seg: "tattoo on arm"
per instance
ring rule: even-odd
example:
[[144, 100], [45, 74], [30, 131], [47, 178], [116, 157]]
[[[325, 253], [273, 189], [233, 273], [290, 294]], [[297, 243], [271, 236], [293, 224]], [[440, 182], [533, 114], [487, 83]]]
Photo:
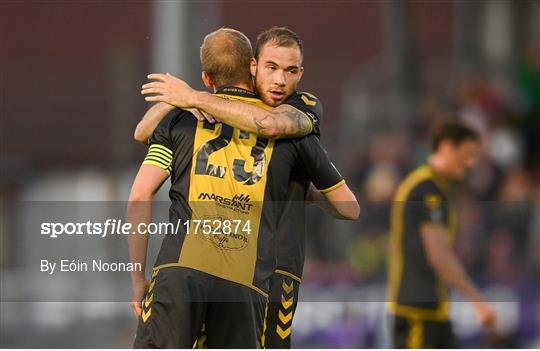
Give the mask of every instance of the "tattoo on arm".
[[304, 113], [291, 107], [289, 107], [282, 113], [289, 118], [290, 123], [287, 124], [285, 131], [287, 135], [292, 136], [301, 136], [309, 134], [311, 130], [311, 125]]
[[274, 122], [273, 124], [275, 124], [275, 120], [272, 120], [272, 117], [269, 113], [262, 118], [257, 119], [257, 117], [253, 117], [253, 120], [256, 126], [257, 131], [257, 135], [258, 134], [264, 135], [264, 131], [268, 129], [269, 128], [268, 124]]
[[277, 111], [270, 112], [262, 117], [253, 117], [253, 121], [257, 132], [257, 134], [272, 137], [297, 137], [306, 135], [310, 133], [312, 125], [304, 113], [289, 106], [285, 106]]

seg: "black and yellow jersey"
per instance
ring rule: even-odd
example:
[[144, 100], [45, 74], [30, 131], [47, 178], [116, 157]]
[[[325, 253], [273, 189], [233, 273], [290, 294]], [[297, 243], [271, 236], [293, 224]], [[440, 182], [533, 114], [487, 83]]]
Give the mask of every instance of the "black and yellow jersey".
[[[285, 215], [281, 217], [278, 226], [277, 242], [276, 246], [278, 249], [276, 253], [277, 261], [276, 272], [286, 275], [300, 282], [302, 275], [305, 258], [305, 199], [309, 186], [310, 179], [299, 164], [292, 169], [289, 185], [287, 200], [285, 204]], [[296, 92], [287, 99], [284, 104], [292, 106], [301, 111], [309, 117], [313, 126], [311, 133], [319, 138], [320, 136], [320, 128], [323, 116], [323, 109], [322, 104], [316, 96], [306, 92]], [[331, 191], [334, 187], [327, 189], [318, 189], [324, 192]]]
[[409, 174], [399, 186], [392, 205], [390, 249], [389, 259], [388, 306], [391, 312], [399, 316], [432, 320], [448, 320], [449, 307], [448, 290], [444, 283], [440, 280], [428, 262], [422, 241], [420, 231], [421, 226], [426, 223], [437, 223], [446, 228], [447, 236], [450, 243], [453, 239], [455, 231], [455, 213], [449, 204], [448, 193], [448, 184], [428, 166], [424, 165]]
[[[187, 111], [175, 109], [162, 120], [152, 136], [148, 153], [144, 163], [157, 166], [169, 172], [171, 179], [170, 198], [172, 202], [170, 209], [170, 221], [174, 224], [180, 221], [190, 220], [189, 228], [180, 224], [178, 234], [165, 236], [155, 267], [178, 266], [192, 268], [234, 282], [248, 286], [264, 294], [268, 291], [268, 279], [275, 269], [275, 239], [278, 221], [282, 213], [292, 169], [299, 164], [316, 186], [322, 189], [329, 188], [343, 181], [342, 177], [329, 160], [318, 139], [313, 135], [296, 139], [278, 140], [268, 139], [248, 133], [221, 123], [211, 124], [205, 121], [198, 121]], [[223, 88], [217, 93], [224, 98], [234, 99], [268, 108], [253, 93], [237, 88]]]
[[296, 92], [284, 101], [284, 105], [289, 105], [300, 111], [307, 116], [310, 121], [312, 125], [311, 133], [315, 134], [316, 136], [320, 137], [320, 128], [323, 116], [323, 108], [322, 104], [318, 98], [312, 94], [305, 92]]

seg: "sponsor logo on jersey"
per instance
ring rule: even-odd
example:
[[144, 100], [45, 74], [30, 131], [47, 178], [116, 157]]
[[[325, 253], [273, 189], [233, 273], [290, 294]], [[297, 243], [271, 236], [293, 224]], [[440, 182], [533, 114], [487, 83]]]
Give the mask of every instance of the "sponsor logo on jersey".
[[240, 212], [248, 214], [250, 211], [253, 205], [251, 202], [249, 195], [242, 194], [229, 198], [224, 197], [211, 193], [200, 193], [198, 199], [199, 200], [213, 200], [219, 206], [230, 209]]

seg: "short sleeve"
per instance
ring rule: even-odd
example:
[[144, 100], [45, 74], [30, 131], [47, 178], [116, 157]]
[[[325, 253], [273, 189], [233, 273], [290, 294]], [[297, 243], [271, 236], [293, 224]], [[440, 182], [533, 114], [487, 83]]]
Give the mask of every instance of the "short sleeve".
[[439, 189], [430, 181], [429, 182], [425, 182], [417, 187], [411, 194], [411, 198], [408, 205], [411, 207], [410, 212], [416, 219], [417, 223], [421, 224], [424, 223], [434, 223], [443, 225], [445, 224], [445, 220], [443, 204], [443, 195]]
[[345, 182], [342, 176], [330, 160], [326, 152], [322, 146], [319, 140], [316, 136], [311, 134], [307, 136], [293, 140], [303, 164], [304, 169], [308, 177], [319, 191], [323, 193], [331, 191], [344, 184]]
[[297, 92], [287, 99], [284, 104], [290, 105], [303, 113], [309, 121], [312, 126], [312, 133], [320, 137], [320, 128], [323, 116], [323, 107], [321, 101], [315, 96], [309, 93], [303, 92]]
[[160, 122], [154, 131], [149, 141], [149, 148], [146, 156], [142, 164], [153, 165], [163, 169], [169, 174], [171, 173], [173, 157], [172, 144], [170, 133], [170, 127], [172, 119], [179, 113], [175, 110], [168, 113]]
[[176, 109], [167, 114], [160, 122], [152, 134], [149, 141], [149, 146], [155, 144], [159, 144], [169, 149], [172, 149], [172, 144], [171, 135], [170, 131], [172, 122], [181, 111]]

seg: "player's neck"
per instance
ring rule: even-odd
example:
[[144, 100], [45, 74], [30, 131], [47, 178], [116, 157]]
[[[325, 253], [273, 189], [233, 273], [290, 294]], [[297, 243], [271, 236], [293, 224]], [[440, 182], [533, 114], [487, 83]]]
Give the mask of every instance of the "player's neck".
[[[229, 85], [232, 87], [246, 90], [250, 92], [253, 92], [253, 87], [251, 83], [236, 83], [238, 84]], [[215, 86], [213, 86], [214, 93], [215, 93], [220, 89], [224, 88], [226, 87], [221, 87], [219, 88]]]
[[235, 87], [247, 90], [251, 92], [253, 92], [253, 88], [252, 84], [248, 83], [241, 83], [239, 84], [235, 84]]
[[429, 158], [427, 162], [428, 166], [440, 177], [447, 180], [449, 179], [448, 174], [446, 170], [446, 163], [443, 158], [436, 154], [432, 154]]

